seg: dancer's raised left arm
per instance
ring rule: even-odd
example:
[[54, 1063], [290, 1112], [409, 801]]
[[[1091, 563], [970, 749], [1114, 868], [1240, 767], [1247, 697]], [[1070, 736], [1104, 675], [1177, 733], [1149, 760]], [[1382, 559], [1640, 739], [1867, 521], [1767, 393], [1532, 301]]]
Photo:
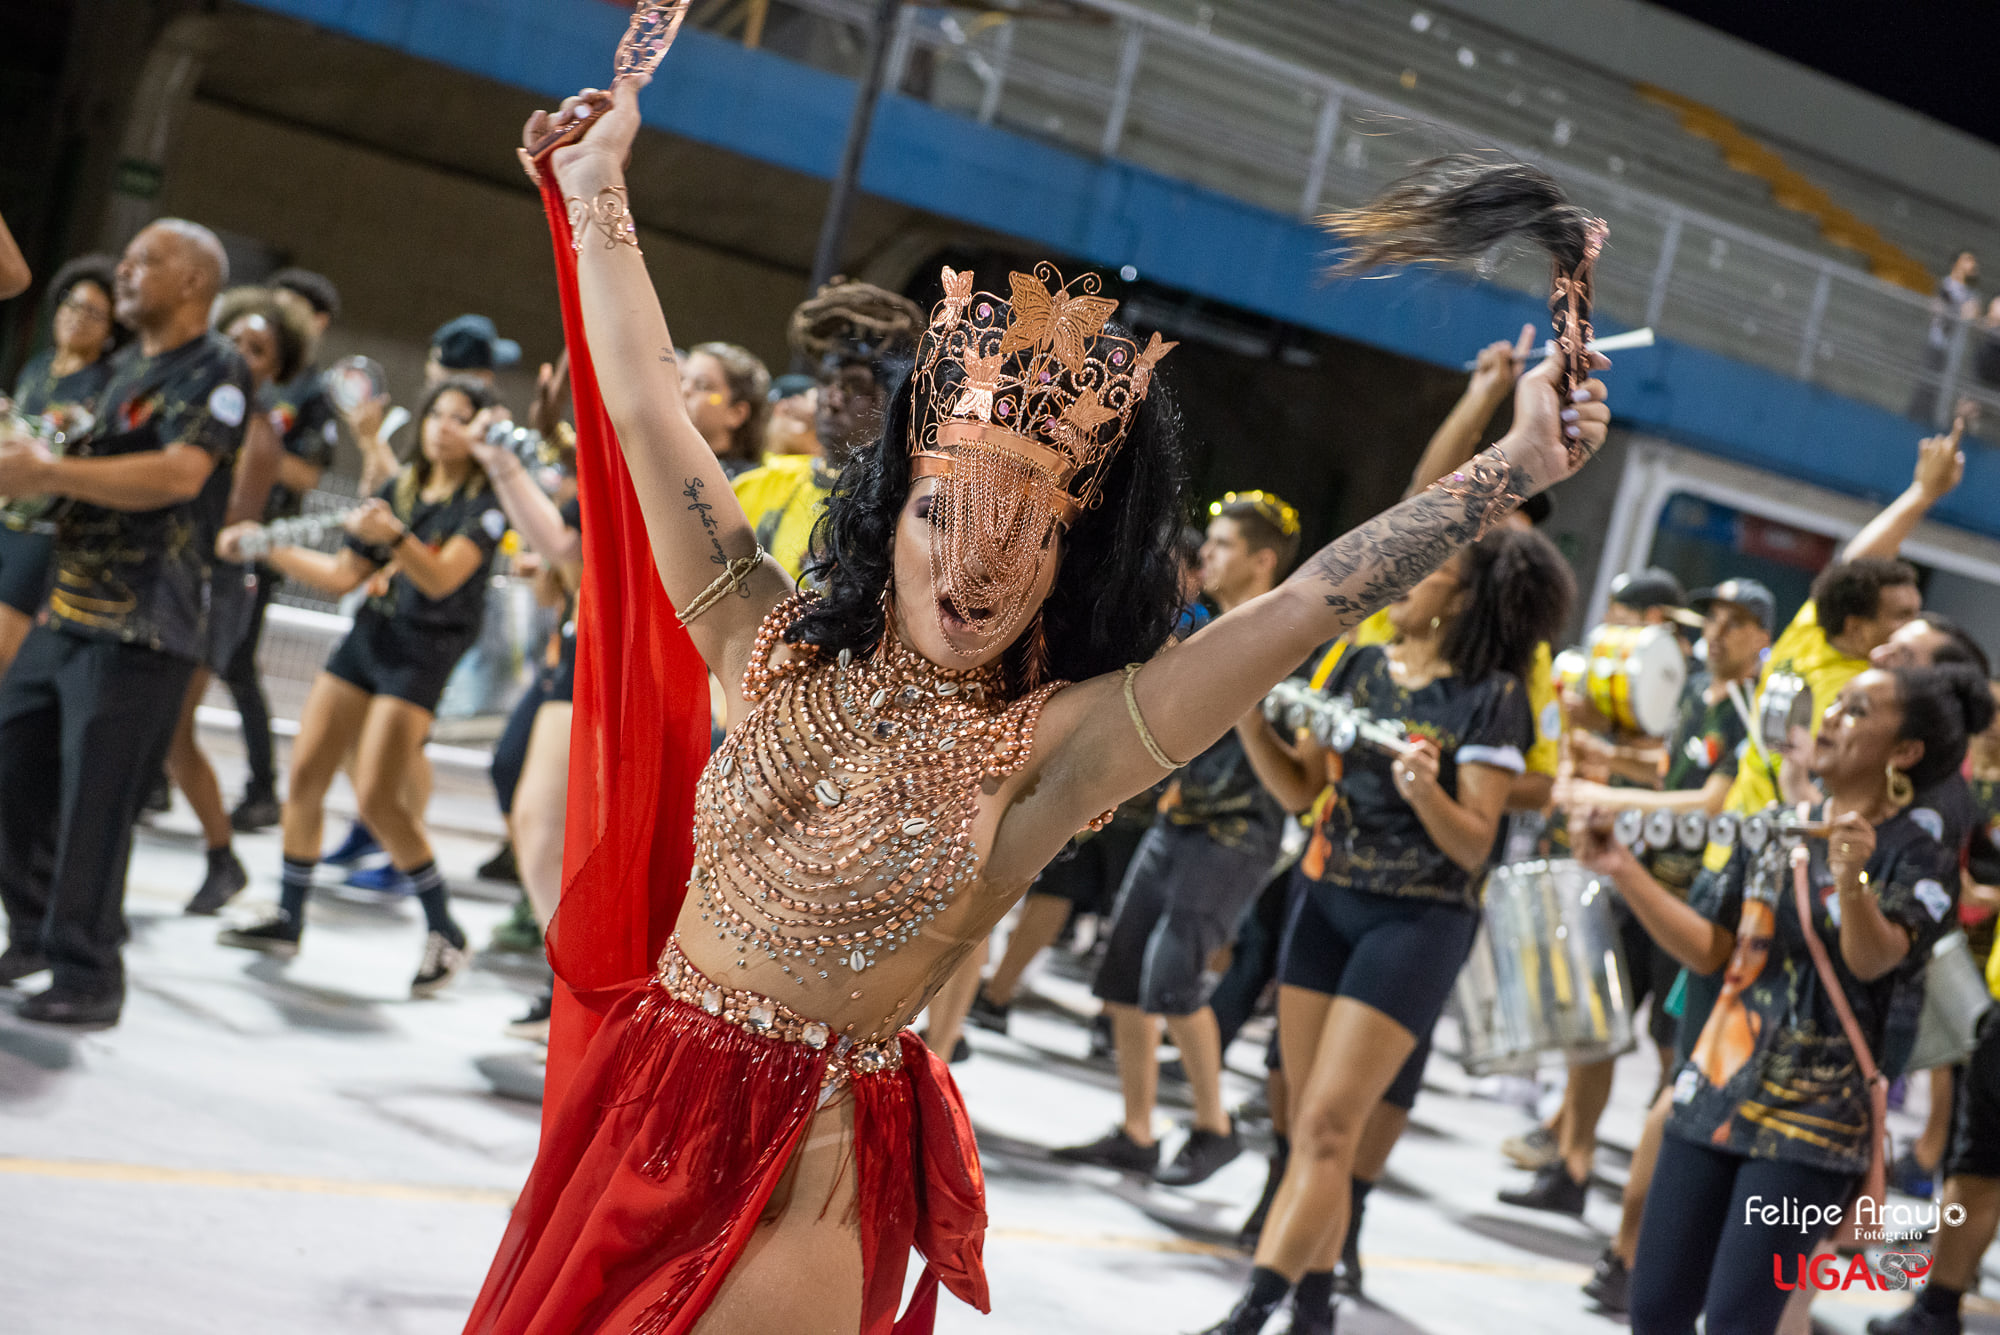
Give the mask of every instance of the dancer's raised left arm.
[[1281, 587], [1228, 613], [1198, 635], [1165, 651], [1134, 674], [1109, 674], [1064, 691], [1052, 700], [1041, 721], [1046, 759], [1038, 764], [1034, 803], [1051, 802], [1058, 822], [1103, 811], [1158, 779], [1164, 765], [1185, 762], [1214, 742], [1312, 651], [1401, 595], [1526, 498], [1569, 476], [1576, 468], [1564, 441], [1579, 441], [1586, 456], [1602, 445], [1610, 419], [1604, 384], [1594, 379], [1578, 391], [1583, 400], [1568, 406], [1557, 403], [1558, 366], [1551, 361], [1520, 381], [1515, 424], [1506, 437], [1454, 473], [1347, 533], [1312, 556]]

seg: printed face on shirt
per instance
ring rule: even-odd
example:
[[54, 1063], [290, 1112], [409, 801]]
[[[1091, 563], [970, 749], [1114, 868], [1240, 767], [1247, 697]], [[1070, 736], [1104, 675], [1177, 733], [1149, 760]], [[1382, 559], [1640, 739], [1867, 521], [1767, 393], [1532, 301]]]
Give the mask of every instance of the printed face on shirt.
[[1775, 919], [1769, 906], [1757, 900], [1745, 900], [1740, 916], [1734, 946], [1724, 973], [1724, 993], [1739, 994], [1757, 981], [1766, 966], [1775, 933]]

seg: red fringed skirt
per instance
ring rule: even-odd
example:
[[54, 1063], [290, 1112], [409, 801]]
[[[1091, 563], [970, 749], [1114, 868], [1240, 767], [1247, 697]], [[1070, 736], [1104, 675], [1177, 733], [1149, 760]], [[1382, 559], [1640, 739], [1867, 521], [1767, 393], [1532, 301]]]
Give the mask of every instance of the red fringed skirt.
[[[467, 1335], [676, 1335], [689, 1330], [707, 1307], [750, 1236], [823, 1097], [844, 1083], [854, 1101], [854, 1162], [864, 1274], [862, 1335], [910, 1335], [930, 1329], [938, 1282], [985, 1312], [983, 1181], [963, 1103], [943, 1064], [909, 1031], [884, 1044], [853, 1049], [820, 1026], [756, 994], [723, 990], [698, 974], [671, 944], [662, 975], [626, 987], [610, 1006], [552, 1122], [466, 1329]], [[926, 1273], [907, 1317], [895, 1320], [911, 1247], [925, 1256]]]

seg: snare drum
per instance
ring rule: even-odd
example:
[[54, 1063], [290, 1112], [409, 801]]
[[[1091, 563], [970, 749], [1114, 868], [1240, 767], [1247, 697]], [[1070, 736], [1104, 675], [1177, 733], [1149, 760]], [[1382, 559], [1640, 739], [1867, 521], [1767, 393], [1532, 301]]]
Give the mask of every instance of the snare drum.
[[1538, 1053], [1560, 1050], [1569, 1060], [1583, 1062], [1612, 1058], [1634, 1047], [1630, 984], [1620, 952], [1609, 886], [1571, 859], [1529, 861], [1494, 868], [1487, 881], [1482, 932], [1454, 991], [1466, 1039], [1460, 1060], [1473, 1076], [1520, 1069]]
[[1602, 625], [1591, 632], [1584, 651], [1586, 666], [1580, 688], [1598, 711], [1621, 729], [1662, 737], [1672, 729], [1687, 676], [1686, 660], [1674, 629], [1665, 625], [1635, 626]]

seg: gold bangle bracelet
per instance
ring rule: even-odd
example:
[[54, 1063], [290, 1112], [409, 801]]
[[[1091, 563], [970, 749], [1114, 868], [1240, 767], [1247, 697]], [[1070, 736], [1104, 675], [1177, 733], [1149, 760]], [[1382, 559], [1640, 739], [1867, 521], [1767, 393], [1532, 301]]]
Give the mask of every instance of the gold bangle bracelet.
[[1134, 681], [1137, 673], [1144, 664], [1132, 663], [1125, 667], [1123, 675], [1123, 693], [1126, 706], [1138, 736], [1151, 758], [1164, 769], [1173, 770], [1180, 768], [1181, 764], [1169, 758], [1159, 744], [1142, 716], [1136, 697]]
[[733, 591], [755, 570], [761, 566], [768, 553], [759, 544], [752, 554], [728, 561], [721, 574], [690, 602], [688, 608], [679, 615], [680, 624], [685, 628]]

